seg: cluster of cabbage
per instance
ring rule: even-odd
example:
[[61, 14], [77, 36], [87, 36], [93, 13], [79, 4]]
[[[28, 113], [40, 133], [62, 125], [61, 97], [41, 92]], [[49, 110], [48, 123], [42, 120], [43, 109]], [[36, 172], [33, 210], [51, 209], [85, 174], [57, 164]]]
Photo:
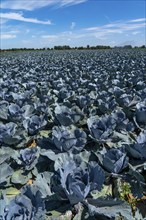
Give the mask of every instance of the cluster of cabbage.
[[[120, 201], [115, 202], [114, 194], [106, 199], [102, 197], [98, 200], [92, 198], [94, 190], [100, 192], [106, 186], [118, 180], [123, 181], [130, 185], [131, 193], [137, 198], [143, 198], [146, 194], [146, 186], [144, 174], [146, 169], [146, 58], [145, 51], [110, 50], [106, 51], [96, 51], [36, 52], [10, 53], [2, 54], [0, 64], [0, 180], [0, 186], [2, 191], [0, 199], [0, 218], [5, 220], [14, 219], [44, 219], [53, 210], [62, 206], [73, 209], [76, 204], [82, 203], [90, 215], [105, 219], [115, 219], [121, 212], [125, 219], [132, 218], [128, 204]], [[10, 189], [16, 190], [18, 194], [11, 199], [6, 198]], [[117, 213], [108, 210], [112, 204]], [[142, 214], [142, 218], [146, 217], [146, 213]]]

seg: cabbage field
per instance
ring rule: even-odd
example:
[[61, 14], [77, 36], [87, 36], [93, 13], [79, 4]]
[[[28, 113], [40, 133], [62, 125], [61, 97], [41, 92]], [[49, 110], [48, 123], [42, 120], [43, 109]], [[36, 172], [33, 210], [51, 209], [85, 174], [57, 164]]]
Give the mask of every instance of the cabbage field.
[[146, 219], [146, 50], [141, 50], [113, 49], [109, 50], [59, 51], [6, 52], [1, 53], [0, 68], [0, 189], [0, 220], [97, 220], [141, 220]]

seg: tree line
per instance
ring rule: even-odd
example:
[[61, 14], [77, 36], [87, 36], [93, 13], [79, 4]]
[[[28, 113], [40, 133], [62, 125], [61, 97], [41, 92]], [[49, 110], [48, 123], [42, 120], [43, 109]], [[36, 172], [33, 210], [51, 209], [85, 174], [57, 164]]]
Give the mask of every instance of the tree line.
[[117, 46], [114, 47], [103, 45], [92, 46], [88, 45], [84, 47], [85, 46], [73, 47], [72, 47], [68, 45], [62, 45], [64, 46], [59, 45], [58, 46], [54, 46], [53, 48], [48, 47], [40, 48], [18, 48], [4, 49], [0, 49], [1, 52], [6, 51], [14, 52], [17, 51], [37, 51], [54, 50], [90, 50], [107, 49], [142, 49], [146, 48], [145, 44], [139, 47], [138, 46], [132, 47], [131, 45]]

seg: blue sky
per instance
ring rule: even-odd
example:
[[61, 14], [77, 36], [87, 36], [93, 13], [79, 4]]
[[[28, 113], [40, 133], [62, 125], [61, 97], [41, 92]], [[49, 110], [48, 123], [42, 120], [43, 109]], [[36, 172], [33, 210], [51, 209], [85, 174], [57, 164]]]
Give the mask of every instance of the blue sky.
[[95, 0], [1, 0], [0, 6], [1, 10], [0, 12], [1, 34], [1, 43], [0, 47], [3, 49], [25, 47], [32, 48], [52, 47], [55, 45], [86, 46], [87, 44], [92, 45], [104, 45], [119, 46], [129, 44], [136, 46], [146, 44], [145, 36], [146, 34], [146, 12], [145, 10], [146, 4], [145, 0], [120, 0], [101, 0], [103, 1]]

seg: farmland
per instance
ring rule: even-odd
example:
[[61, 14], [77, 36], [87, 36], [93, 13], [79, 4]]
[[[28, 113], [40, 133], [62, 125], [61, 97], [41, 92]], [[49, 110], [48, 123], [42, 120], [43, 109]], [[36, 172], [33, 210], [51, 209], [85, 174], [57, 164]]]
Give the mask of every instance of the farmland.
[[116, 50], [52, 51], [1, 53], [0, 69], [0, 178], [1, 195], [0, 200], [0, 219], [8, 220], [13, 219], [36, 220], [55, 219], [72, 219], [76, 220], [85, 219], [126, 219], [141, 220], [146, 218], [146, 90], [146, 55], [145, 50], [120, 50]]

